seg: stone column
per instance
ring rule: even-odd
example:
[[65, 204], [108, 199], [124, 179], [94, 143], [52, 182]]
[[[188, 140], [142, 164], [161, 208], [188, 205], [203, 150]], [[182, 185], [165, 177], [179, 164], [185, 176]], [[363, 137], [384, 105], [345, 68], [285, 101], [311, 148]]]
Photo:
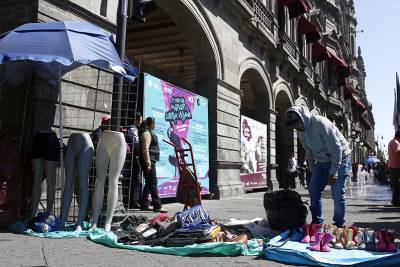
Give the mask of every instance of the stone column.
[[268, 153], [269, 157], [268, 164], [268, 171], [267, 175], [271, 180], [273, 185], [273, 189], [278, 189], [279, 187], [278, 181], [277, 178], [277, 168], [278, 166], [276, 160], [276, 119], [277, 113], [275, 110], [271, 109], [269, 115], [268, 134]]
[[243, 194], [244, 190], [240, 177], [240, 169], [241, 165], [240, 158], [240, 89], [232, 86], [223, 81], [218, 80], [213, 89], [208, 90], [209, 106], [209, 125], [210, 147], [210, 191], [214, 193], [216, 198], [221, 198]]

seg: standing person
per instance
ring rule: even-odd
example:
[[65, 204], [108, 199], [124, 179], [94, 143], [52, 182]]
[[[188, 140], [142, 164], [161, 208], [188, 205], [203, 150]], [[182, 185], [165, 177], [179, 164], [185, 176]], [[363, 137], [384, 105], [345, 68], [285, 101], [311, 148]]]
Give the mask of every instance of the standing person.
[[134, 209], [139, 209], [140, 207], [139, 202], [142, 191], [142, 185], [141, 168], [139, 162], [139, 128], [143, 120], [141, 112], [136, 112], [134, 118], [134, 124], [128, 127], [127, 134], [128, 143], [130, 147], [132, 155], [131, 171], [130, 173], [131, 175], [130, 184], [123, 187], [128, 189], [128, 193], [127, 191], [123, 196], [127, 196], [127, 200], [125, 201], [129, 208]]
[[140, 144], [139, 142], [140, 151], [139, 160], [144, 173], [145, 183], [140, 201], [141, 210], [148, 210], [148, 196], [150, 192], [153, 204], [153, 212], [166, 212], [168, 211], [162, 208], [161, 201], [158, 194], [156, 168], [156, 164], [159, 160], [160, 154], [160, 150], [157, 136], [153, 132], [156, 126], [154, 117], [148, 117], [141, 125], [139, 135], [140, 133]]
[[296, 188], [296, 182], [295, 178], [297, 177], [297, 163], [294, 157], [293, 153], [290, 153], [290, 157], [289, 157], [287, 173], [288, 173], [288, 182], [287, 186], [292, 189]]
[[286, 125], [293, 125], [298, 132], [298, 136], [307, 154], [312, 173], [309, 189], [311, 203], [312, 223], [317, 224], [321, 224], [324, 222], [322, 208], [321, 194], [328, 183], [331, 187], [332, 196], [334, 203], [334, 215], [333, 219], [334, 223], [337, 227], [342, 227], [345, 222], [345, 182], [349, 175], [351, 164], [349, 156], [351, 151], [348, 143], [334, 124], [325, 117], [310, 114], [307, 108], [299, 105], [295, 105], [286, 112]]
[[304, 159], [300, 161], [299, 172], [299, 174], [300, 186], [305, 187], [306, 187], [305, 181], [306, 179], [306, 173], [307, 163], [305, 159]]
[[389, 142], [388, 149], [389, 159], [388, 166], [390, 170], [390, 182], [392, 190], [392, 199], [391, 203], [395, 206], [400, 206], [400, 128], [398, 128], [393, 139]]

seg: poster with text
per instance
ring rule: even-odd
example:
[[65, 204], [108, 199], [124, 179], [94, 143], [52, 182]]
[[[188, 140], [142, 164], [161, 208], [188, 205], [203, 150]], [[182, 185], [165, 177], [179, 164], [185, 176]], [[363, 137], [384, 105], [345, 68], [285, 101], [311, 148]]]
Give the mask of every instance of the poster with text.
[[244, 116], [241, 116], [241, 164], [242, 162], [240, 178], [245, 188], [246, 189], [258, 187], [263, 187], [267, 185], [266, 169], [267, 161], [267, 126], [264, 124]]
[[[208, 100], [205, 98], [180, 88], [157, 78], [149, 74], [144, 74], [144, 118], [151, 116], [155, 118], [156, 122], [156, 127], [154, 131], [159, 140], [160, 150], [160, 160], [157, 164], [158, 190], [160, 197], [175, 197], [179, 178], [179, 172], [173, 147], [162, 140], [166, 140], [180, 147], [189, 148], [180, 138], [184, 138], [191, 143], [195, 160], [197, 176], [202, 188], [202, 194], [209, 194], [209, 149], [208, 126]], [[187, 159], [189, 164], [191, 159], [189, 155]]]

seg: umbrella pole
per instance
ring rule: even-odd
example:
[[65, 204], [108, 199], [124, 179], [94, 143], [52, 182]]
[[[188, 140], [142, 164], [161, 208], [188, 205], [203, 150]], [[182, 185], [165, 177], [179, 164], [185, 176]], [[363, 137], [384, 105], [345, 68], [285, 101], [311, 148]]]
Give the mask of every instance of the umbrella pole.
[[65, 184], [64, 163], [64, 158], [63, 160], [64, 153], [63, 148], [64, 150], [63, 139], [64, 135], [63, 126], [64, 122], [62, 105], [63, 99], [62, 101], [62, 96], [61, 75], [61, 70], [59, 70], [58, 80], [59, 98], [59, 121], [60, 141], [60, 171], [61, 191], [61, 198], [64, 191]]

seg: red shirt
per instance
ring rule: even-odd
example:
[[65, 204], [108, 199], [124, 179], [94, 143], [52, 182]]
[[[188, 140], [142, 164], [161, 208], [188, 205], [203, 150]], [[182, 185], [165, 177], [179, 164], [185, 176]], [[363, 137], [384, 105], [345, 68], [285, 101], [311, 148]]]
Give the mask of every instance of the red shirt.
[[400, 168], [400, 139], [394, 138], [389, 143], [388, 148], [389, 160], [388, 167], [393, 168]]

